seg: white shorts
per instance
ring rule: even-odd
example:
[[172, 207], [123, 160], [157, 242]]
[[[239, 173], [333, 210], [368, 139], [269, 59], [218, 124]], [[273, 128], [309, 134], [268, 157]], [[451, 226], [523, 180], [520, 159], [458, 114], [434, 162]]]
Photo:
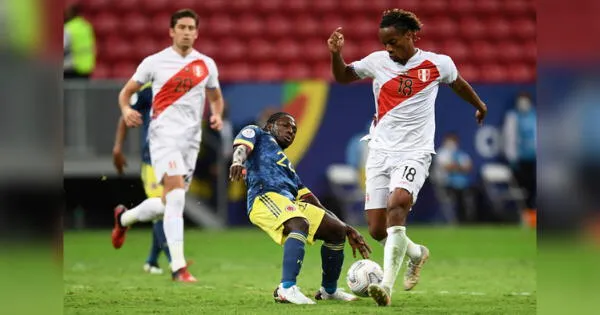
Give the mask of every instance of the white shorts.
[[395, 189], [400, 188], [407, 190], [413, 196], [413, 206], [416, 202], [418, 194], [429, 174], [429, 169], [432, 159], [431, 153], [415, 152], [411, 152], [393, 153], [378, 151], [370, 149], [366, 163], [366, 183], [365, 210], [387, 208], [388, 197]]
[[161, 183], [165, 174], [170, 176], [181, 175], [184, 177], [185, 188], [186, 192], [189, 188], [195, 168], [200, 146], [197, 133], [191, 132], [171, 132], [182, 126], [172, 125], [167, 124], [163, 119], [160, 126], [155, 125], [151, 126], [148, 134], [149, 140], [149, 146], [152, 165], [157, 180]]

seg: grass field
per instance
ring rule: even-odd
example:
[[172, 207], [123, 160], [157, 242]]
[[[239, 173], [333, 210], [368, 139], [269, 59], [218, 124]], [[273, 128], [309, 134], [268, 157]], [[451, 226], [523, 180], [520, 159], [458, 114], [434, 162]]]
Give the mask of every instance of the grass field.
[[[168, 275], [147, 275], [141, 269], [149, 248], [150, 230], [139, 229], [130, 231], [124, 247], [116, 251], [110, 245], [110, 231], [64, 232], [64, 314], [291, 314], [302, 313], [323, 314], [536, 314], [536, 239], [535, 232], [514, 227], [467, 227], [455, 228], [433, 227], [410, 227], [408, 231], [412, 239], [429, 247], [432, 256], [423, 269], [421, 282], [412, 292], [401, 291], [401, 276], [397, 282], [391, 308], [378, 308], [372, 300], [367, 298], [351, 303], [324, 300], [316, 305], [304, 306], [275, 304], [272, 299], [272, 293], [280, 279], [282, 249], [276, 245], [261, 231], [253, 228], [218, 231], [186, 230], [186, 258], [196, 261], [189, 269], [200, 281], [196, 284], [172, 283]], [[320, 285], [320, 244], [308, 247], [298, 284], [304, 293], [312, 297]], [[345, 262], [339, 286], [346, 288], [345, 273], [354, 259], [347, 245]], [[372, 259], [382, 264], [383, 248], [377, 242], [370, 241], [373, 251]], [[167, 267], [166, 260], [162, 256], [161, 265]], [[364, 236], [370, 240], [365, 230]]]

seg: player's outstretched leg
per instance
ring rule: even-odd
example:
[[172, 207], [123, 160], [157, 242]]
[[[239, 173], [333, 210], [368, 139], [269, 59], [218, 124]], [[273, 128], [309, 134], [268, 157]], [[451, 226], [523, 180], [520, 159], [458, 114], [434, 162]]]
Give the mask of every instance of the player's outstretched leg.
[[304, 257], [309, 225], [305, 218], [298, 217], [294, 217], [284, 222], [284, 233], [287, 233], [287, 238], [284, 244], [282, 279], [281, 282], [274, 292], [274, 298], [276, 302], [284, 303], [303, 304], [316, 304], [302, 293], [296, 284], [296, 279], [300, 271]]
[[125, 234], [129, 226], [137, 222], [148, 222], [163, 214], [165, 209], [160, 198], [148, 198], [137, 206], [129, 210], [123, 205], [118, 205], [114, 210], [115, 225], [112, 231], [112, 241], [113, 247], [117, 249], [121, 248], [125, 240]]
[[344, 260], [344, 250], [346, 234], [345, 226], [339, 221], [326, 214], [323, 219], [314, 237], [324, 241], [321, 247], [322, 271], [322, 278], [321, 287], [315, 295], [315, 300], [332, 300], [353, 301], [358, 300], [358, 297], [345, 292], [337, 287], [337, 283], [341, 272]]

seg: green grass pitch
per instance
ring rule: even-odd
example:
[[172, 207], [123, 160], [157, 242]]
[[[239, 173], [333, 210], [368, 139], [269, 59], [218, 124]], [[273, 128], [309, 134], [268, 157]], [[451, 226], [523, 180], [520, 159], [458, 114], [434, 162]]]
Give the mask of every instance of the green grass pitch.
[[[187, 229], [185, 235], [186, 258], [195, 261], [190, 270], [200, 281], [196, 284], [173, 283], [168, 275], [148, 275], [141, 270], [149, 249], [150, 229], [130, 229], [124, 247], [117, 251], [111, 247], [109, 230], [99, 231], [66, 232], [64, 238], [64, 314], [288, 314], [305, 313], [318, 314], [534, 314], [536, 310], [536, 231], [512, 227], [412, 227], [408, 229], [409, 236], [416, 242], [424, 244], [431, 250], [431, 257], [424, 267], [420, 284], [409, 292], [402, 291], [402, 275], [397, 279], [391, 308], [377, 307], [371, 299], [365, 298], [356, 302], [320, 301], [315, 305], [300, 306], [274, 303], [272, 293], [280, 280], [282, 248], [273, 243], [268, 236], [257, 228], [233, 229], [218, 231]], [[308, 247], [297, 285], [311, 298], [320, 285], [320, 241]], [[373, 249], [372, 259], [382, 265], [383, 247], [369, 238], [366, 230], [360, 229]], [[339, 286], [346, 289], [345, 274], [354, 259], [347, 244], [344, 266]], [[162, 255], [161, 266], [167, 271], [166, 259]]]

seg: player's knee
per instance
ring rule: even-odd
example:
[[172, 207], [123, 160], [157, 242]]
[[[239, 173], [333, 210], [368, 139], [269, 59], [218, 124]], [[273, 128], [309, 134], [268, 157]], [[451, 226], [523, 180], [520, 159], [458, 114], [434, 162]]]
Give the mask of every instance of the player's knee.
[[385, 224], [372, 224], [370, 225], [369, 226], [369, 233], [374, 240], [380, 241], [384, 239], [387, 235], [386, 228]]
[[388, 206], [388, 225], [393, 224], [398, 221], [404, 221], [412, 205], [413, 196], [405, 189], [397, 188], [392, 194], [389, 201]]
[[338, 244], [343, 243], [345, 242], [346, 234], [346, 228], [344, 225], [341, 224], [337, 225], [328, 231], [327, 239], [325, 241], [329, 243]]
[[299, 217], [295, 217], [288, 220], [284, 223], [284, 231], [286, 234], [292, 231], [299, 231], [308, 234], [309, 227], [309, 223], [308, 222], [305, 218]]

